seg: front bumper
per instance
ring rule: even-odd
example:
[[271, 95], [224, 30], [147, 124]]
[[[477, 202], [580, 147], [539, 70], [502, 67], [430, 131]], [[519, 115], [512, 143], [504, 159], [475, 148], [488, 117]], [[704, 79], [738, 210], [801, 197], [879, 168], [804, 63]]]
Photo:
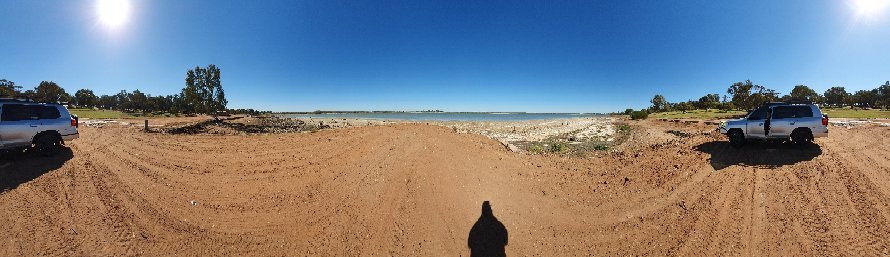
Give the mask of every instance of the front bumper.
[[63, 141], [67, 142], [79, 138], [79, 133], [73, 133], [75, 134], [63, 135], [62, 136]]

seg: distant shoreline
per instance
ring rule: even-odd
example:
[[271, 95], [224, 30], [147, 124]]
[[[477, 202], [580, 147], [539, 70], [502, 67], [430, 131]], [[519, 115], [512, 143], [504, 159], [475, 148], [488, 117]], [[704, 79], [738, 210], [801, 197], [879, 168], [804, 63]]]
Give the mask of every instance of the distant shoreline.
[[579, 114], [602, 115], [608, 115], [608, 113], [582, 112], [508, 112], [498, 111], [484, 112], [486, 111], [478, 112], [457, 112], [435, 111], [314, 111], [312, 112], [272, 112], [272, 114], [385, 114], [389, 113], [398, 114], [410, 114], [414, 113], [427, 114]]

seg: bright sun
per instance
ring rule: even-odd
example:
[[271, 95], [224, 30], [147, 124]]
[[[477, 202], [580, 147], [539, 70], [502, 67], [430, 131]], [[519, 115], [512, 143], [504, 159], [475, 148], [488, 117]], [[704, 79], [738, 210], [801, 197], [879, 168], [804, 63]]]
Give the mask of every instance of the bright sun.
[[890, 5], [890, 0], [849, 0], [849, 4], [855, 13], [857, 17], [871, 18], [872, 19], [879, 18], [879, 16], [884, 14]]
[[96, 5], [96, 10], [100, 23], [110, 28], [117, 28], [127, 22], [130, 14], [130, 4], [128, 0], [97, 0]]

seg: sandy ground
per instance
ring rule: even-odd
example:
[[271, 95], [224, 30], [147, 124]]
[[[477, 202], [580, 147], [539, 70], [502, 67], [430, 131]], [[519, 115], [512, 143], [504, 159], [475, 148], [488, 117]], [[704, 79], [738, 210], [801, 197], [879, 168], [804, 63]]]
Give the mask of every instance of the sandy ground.
[[[355, 127], [307, 133], [256, 135], [171, 135], [139, 132], [137, 128], [120, 126], [82, 127], [81, 138], [70, 145], [70, 149], [52, 157], [28, 156], [0, 163], [0, 255], [176, 255], [469, 256], [470, 231], [484, 230], [472, 238], [504, 236], [507, 256], [642, 255], [873, 256], [890, 254], [890, 128], [867, 124], [849, 128], [832, 127], [831, 137], [817, 139], [818, 147], [799, 149], [775, 144], [755, 144], [741, 150], [732, 149], [720, 136], [709, 134], [710, 127], [653, 121], [633, 122], [633, 137], [614, 151], [585, 158], [553, 155], [530, 155], [510, 152], [495, 140], [476, 134], [455, 133], [452, 128], [414, 124]], [[490, 201], [493, 216], [481, 215], [483, 201]], [[508, 233], [503, 235], [492, 224], [500, 222]]]

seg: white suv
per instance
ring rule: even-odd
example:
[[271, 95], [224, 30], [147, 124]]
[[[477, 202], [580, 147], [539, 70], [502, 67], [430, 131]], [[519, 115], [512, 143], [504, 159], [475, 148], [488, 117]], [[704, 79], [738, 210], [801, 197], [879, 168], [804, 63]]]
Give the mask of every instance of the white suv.
[[77, 117], [70, 114], [63, 105], [40, 103], [10, 99], [0, 99], [0, 150], [4, 150], [32, 148], [46, 154], [51, 154], [65, 143], [79, 137]]
[[731, 144], [738, 148], [743, 146], [746, 140], [768, 140], [791, 141], [800, 145], [812, 142], [815, 137], [828, 137], [828, 117], [822, 114], [818, 106], [811, 104], [770, 103], [752, 111], [743, 119], [732, 120], [721, 123], [718, 130], [722, 133], [727, 135]]

